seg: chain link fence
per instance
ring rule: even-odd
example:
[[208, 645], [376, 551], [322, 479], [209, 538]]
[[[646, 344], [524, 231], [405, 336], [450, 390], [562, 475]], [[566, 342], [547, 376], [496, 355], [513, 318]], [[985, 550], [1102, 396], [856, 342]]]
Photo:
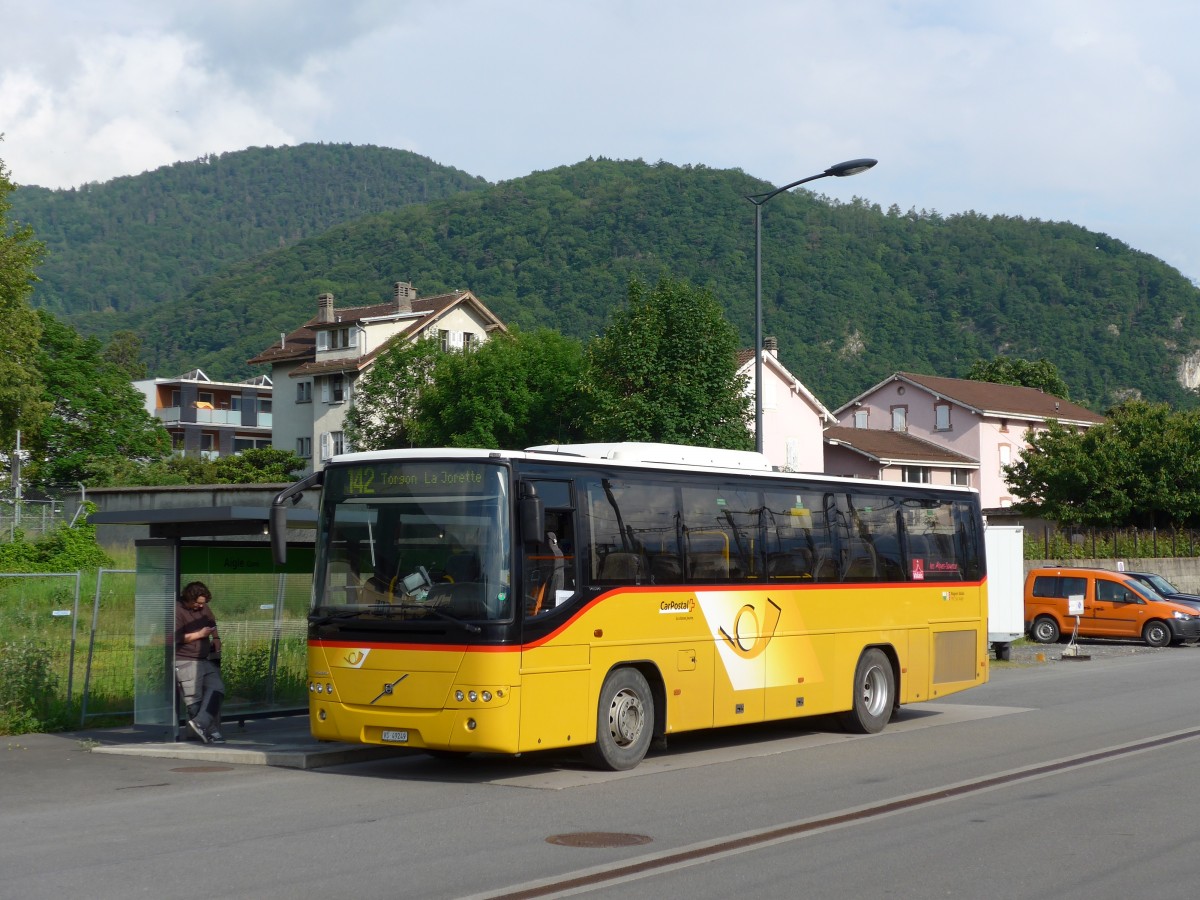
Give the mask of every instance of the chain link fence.
[[75, 683], [81, 574], [76, 573], [0, 574], [0, 731], [17, 732], [67, 725], [76, 691]]
[[36, 538], [50, 531], [66, 520], [65, 504], [58, 500], [14, 500], [10, 498], [0, 498], [0, 541], [13, 541], [19, 531], [27, 538]]

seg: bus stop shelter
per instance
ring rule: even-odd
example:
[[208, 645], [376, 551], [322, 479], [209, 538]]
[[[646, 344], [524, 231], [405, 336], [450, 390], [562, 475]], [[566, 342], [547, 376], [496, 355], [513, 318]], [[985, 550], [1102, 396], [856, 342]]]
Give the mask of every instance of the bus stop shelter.
[[270, 507], [207, 507], [98, 512], [89, 517], [90, 524], [140, 526], [150, 537], [135, 540], [136, 562], [134, 609], [134, 726], [177, 736], [180, 713], [174, 675], [174, 609], [183, 584], [202, 580], [209, 588], [222, 642], [222, 678], [227, 688], [222, 718], [232, 720], [307, 711], [306, 642], [307, 613], [312, 589], [314, 509], [288, 508], [288, 563], [275, 566], [266, 532]]

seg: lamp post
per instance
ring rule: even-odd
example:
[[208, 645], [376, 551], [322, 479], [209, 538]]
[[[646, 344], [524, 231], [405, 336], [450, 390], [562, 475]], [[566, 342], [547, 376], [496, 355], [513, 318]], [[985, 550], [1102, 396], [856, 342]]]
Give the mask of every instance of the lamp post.
[[763, 335], [761, 286], [762, 278], [761, 249], [761, 236], [762, 206], [777, 195], [805, 183], [826, 177], [844, 177], [858, 174], [871, 168], [878, 162], [874, 159], [862, 158], [847, 161], [831, 166], [821, 173], [797, 180], [771, 191], [746, 197], [755, 207], [755, 445], [758, 452], [763, 452], [762, 395], [763, 363]]

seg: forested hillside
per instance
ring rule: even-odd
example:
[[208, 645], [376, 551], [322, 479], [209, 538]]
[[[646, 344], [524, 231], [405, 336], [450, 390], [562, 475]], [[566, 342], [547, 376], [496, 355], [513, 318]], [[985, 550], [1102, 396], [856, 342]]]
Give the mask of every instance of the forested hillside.
[[[763, 284], [766, 334], [778, 335], [782, 361], [832, 408], [897, 370], [961, 376], [975, 360], [1001, 354], [1053, 360], [1078, 401], [1100, 410], [1127, 391], [1186, 407], [1196, 400], [1174, 376], [1182, 357], [1200, 348], [1200, 291], [1171, 267], [1118, 241], [1069, 224], [985, 216], [881, 209], [863, 200], [840, 205], [803, 191], [777, 197], [764, 210]], [[315, 314], [317, 293], [331, 290], [342, 307], [383, 301], [396, 280], [412, 281], [422, 295], [458, 288], [471, 289], [511, 325], [553, 327], [584, 340], [600, 331], [633, 275], [651, 280], [666, 272], [714, 290], [749, 347], [753, 317], [753, 208], [744, 197], [770, 187], [740, 171], [604, 160], [589, 161], [351, 221], [240, 263], [200, 282], [192, 292], [168, 294], [130, 323], [142, 334], [153, 374], [174, 376], [199, 365], [214, 377], [246, 377], [245, 360]], [[190, 266], [189, 248], [182, 246], [175, 258]]]
[[86, 330], [101, 332], [137, 324], [113, 313], [130, 313], [180, 299], [206, 276], [264, 251], [279, 248], [364, 215], [429, 201], [488, 186], [484, 180], [405, 151], [368, 146], [309, 144], [294, 147], [254, 148], [178, 163], [143, 174], [68, 190], [22, 187], [12, 195], [12, 218], [32, 225], [48, 252], [32, 302]]

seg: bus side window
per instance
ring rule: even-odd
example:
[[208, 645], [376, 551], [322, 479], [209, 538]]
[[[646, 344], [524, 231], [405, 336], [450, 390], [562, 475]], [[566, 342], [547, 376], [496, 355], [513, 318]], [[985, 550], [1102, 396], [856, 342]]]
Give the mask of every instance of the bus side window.
[[689, 582], [723, 582], [758, 579], [762, 573], [760, 527], [761, 493], [730, 485], [717, 487], [682, 487], [682, 530], [685, 559], [684, 572]]
[[677, 489], [670, 485], [639, 480], [636, 475], [620, 479], [601, 478], [587, 483], [583, 526], [587, 541], [586, 556], [589, 582], [596, 586], [649, 583], [656, 573], [667, 575], [679, 562]]

